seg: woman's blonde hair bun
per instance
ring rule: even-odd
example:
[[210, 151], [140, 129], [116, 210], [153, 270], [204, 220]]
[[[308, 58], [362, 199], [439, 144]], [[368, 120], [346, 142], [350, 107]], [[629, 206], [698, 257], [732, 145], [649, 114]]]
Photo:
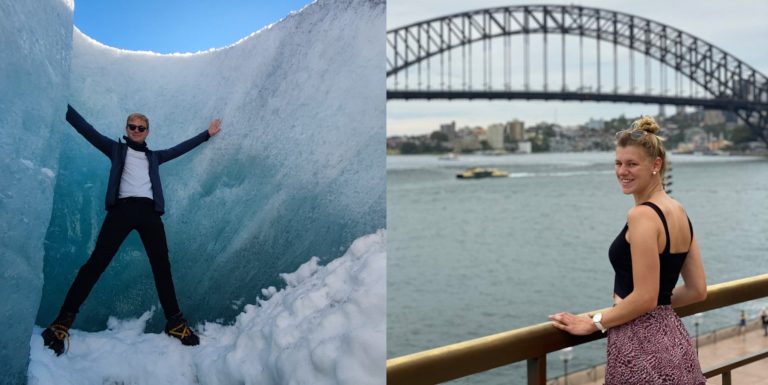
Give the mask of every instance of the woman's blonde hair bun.
[[656, 121], [650, 116], [643, 116], [632, 123], [632, 128], [636, 130], [642, 130], [652, 134], [657, 134], [660, 130], [660, 128]]

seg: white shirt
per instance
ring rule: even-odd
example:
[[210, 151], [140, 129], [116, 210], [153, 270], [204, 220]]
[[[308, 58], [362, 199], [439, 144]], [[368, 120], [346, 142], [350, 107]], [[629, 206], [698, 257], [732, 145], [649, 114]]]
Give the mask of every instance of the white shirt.
[[127, 153], [119, 187], [119, 198], [132, 197], [145, 197], [153, 199], [152, 187], [149, 175], [149, 171], [148, 160], [145, 153], [134, 150], [129, 147]]

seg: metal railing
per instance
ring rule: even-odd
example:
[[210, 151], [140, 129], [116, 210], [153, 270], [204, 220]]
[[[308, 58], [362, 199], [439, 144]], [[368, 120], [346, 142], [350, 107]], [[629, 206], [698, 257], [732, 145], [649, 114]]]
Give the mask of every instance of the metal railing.
[[768, 348], [759, 352], [732, 360], [724, 363], [714, 368], [704, 371], [704, 377], [709, 378], [721, 375], [722, 377], [722, 385], [731, 385], [731, 371], [740, 367], [762, 359], [768, 358]]
[[[596, 332], [588, 336], [574, 336], [553, 327], [550, 322], [539, 324], [453, 344], [387, 360], [387, 383], [391, 385], [403, 385], [434, 384], [448, 381], [525, 360], [527, 364], [528, 385], [544, 385], [546, 381], [546, 355], [564, 348], [589, 342], [606, 337], [603, 333]], [[756, 299], [768, 297], [768, 274], [755, 276], [709, 286], [707, 299], [701, 302], [675, 309], [679, 316], [683, 317]], [[590, 312], [605, 312], [608, 308]]]

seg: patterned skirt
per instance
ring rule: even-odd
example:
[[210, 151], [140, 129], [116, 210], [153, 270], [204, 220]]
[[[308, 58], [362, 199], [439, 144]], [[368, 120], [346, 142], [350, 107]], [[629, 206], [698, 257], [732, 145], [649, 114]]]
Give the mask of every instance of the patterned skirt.
[[627, 323], [608, 330], [608, 343], [605, 385], [699, 385], [707, 383], [702, 373], [695, 350], [687, 331], [670, 305], [657, 307], [653, 310]]

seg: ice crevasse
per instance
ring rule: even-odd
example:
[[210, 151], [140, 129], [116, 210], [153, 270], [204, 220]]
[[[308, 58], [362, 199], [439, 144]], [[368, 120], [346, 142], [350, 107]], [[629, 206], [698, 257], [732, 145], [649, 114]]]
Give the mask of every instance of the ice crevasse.
[[[91, 146], [63, 120], [67, 103], [73, 106], [104, 135], [116, 139], [122, 135], [126, 115], [138, 110], [150, 118], [150, 149], [168, 148], [204, 130], [212, 118], [223, 118], [223, 132], [191, 152], [160, 167], [166, 203], [165, 223], [176, 289], [182, 309], [193, 324], [225, 327], [257, 313], [272, 294], [293, 288], [279, 274], [295, 271], [313, 257], [319, 267], [346, 254], [353, 242], [385, 227], [385, 155], [380, 146], [384, 141], [385, 90], [380, 60], [384, 55], [384, 0], [320, 0], [228, 47], [198, 53], [165, 55], [127, 51], [104, 46], [78, 31], [72, 24], [73, 2], [61, 0], [0, 3], [0, 48], [12, 54], [0, 56], [0, 123], [5, 133], [0, 139], [0, 156], [7, 168], [0, 182], [0, 260], [5, 270], [0, 285], [0, 323], [5, 333], [0, 353], [4, 383], [24, 383], [34, 325], [46, 325], [55, 315], [80, 265], [88, 258], [105, 213], [103, 204], [110, 161]], [[130, 235], [82, 308], [74, 327], [81, 333], [102, 331], [110, 320], [135, 319], [158, 303], [148, 263], [138, 235]], [[164, 321], [160, 310], [142, 322], [149, 334], [159, 332]], [[384, 330], [365, 335], [367, 339], [381, 338], [383, 366]], [[354, 322], [353, 317], [333, 317], [338, 322]], [[361, 317], [372, 317], [366, 312], [351, 313]]]

